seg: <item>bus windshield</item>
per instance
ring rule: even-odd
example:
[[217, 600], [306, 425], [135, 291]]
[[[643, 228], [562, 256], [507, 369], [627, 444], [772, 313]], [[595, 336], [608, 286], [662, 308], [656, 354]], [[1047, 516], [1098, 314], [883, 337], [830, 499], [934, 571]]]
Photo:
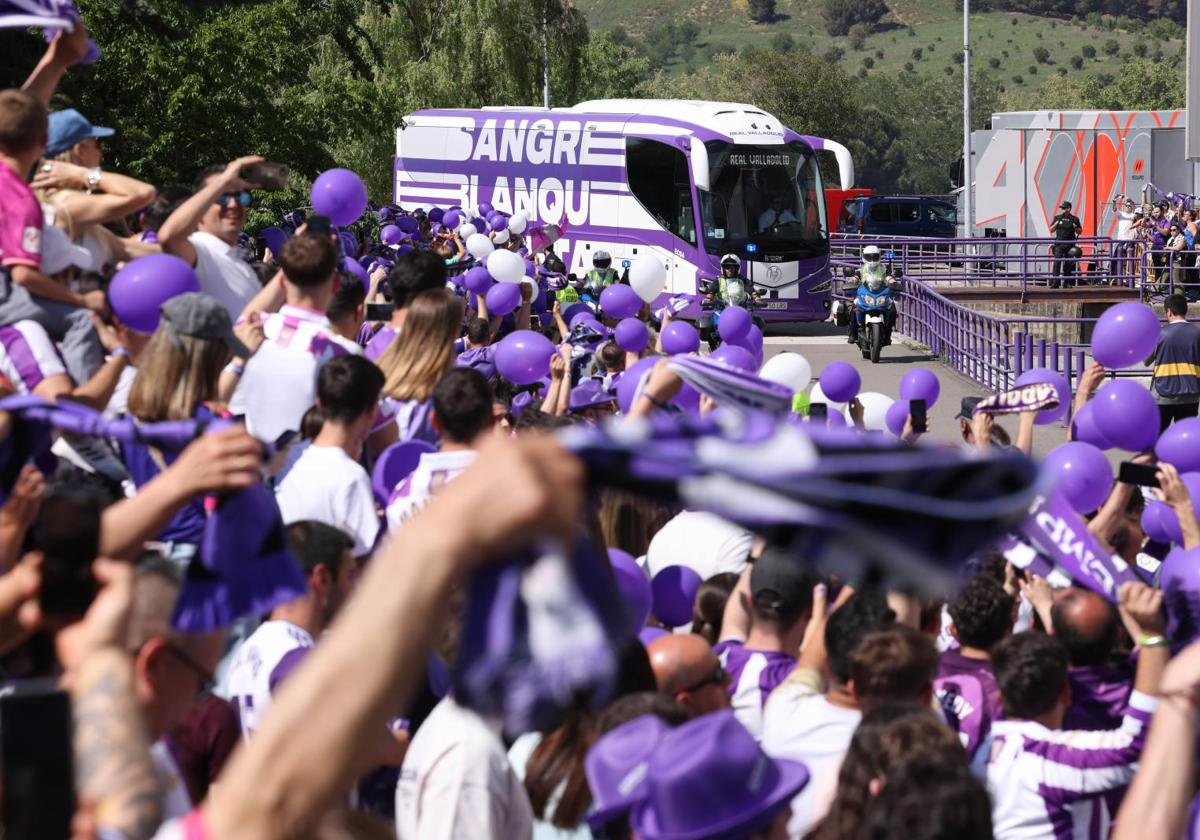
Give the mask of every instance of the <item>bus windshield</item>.
[[796, 257], [825, 253], [828, 249], [823, 191], [817, 158], [806, 145], [796, 142], [781, 145], [751, 146], [715, 141], [707, 144], [709, 160], [711, 190], [699, 192], [704, 245], [708, 253], [745, 252]]

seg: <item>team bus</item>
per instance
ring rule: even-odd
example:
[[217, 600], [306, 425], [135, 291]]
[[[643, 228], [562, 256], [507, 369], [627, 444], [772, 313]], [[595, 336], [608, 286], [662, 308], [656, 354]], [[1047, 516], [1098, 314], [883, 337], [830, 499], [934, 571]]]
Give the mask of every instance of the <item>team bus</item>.
[[561, 224], [564, 233], [555, 248], [571, 273], [581, 276], [590, 269], [593, 252], [607, 250], [619, 267], [649, 252], [667, 265], [668, 292], [696, 294], [698, 281], [718, 276], [721, 256], [732, 252], [743, 260], [743, 273], [762, 290], [761, 314], [769, 321], [825, 320], [831, 306], [828, 229], [822, 179], [813, 145], [769, 114], [749, 105], [698, 101], [606, 100], [585, 102], [570, 108], [495, 107], [478, 110], [423, 110], [406, 116], [398, 130], [394, 165], [395, 201], [403, 208], [489, 205], [506, 214], [523, 212], [541, 224]]

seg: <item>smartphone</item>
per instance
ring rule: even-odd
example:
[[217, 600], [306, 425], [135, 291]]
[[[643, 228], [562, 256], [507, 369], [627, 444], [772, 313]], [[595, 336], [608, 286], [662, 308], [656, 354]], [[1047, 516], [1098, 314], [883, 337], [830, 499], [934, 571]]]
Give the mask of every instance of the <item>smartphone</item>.
[[66, 840], [72, 836], [71, 823], [75, 808], [71, 710], [69, 695], [52, 682], [35, 680], [0, 686], [0, 829], [5, 840]]
[[368, 303], [366, 307], [366, 321], [389, 321], [394, 311], [394, 305], [389, 303]]
[[46, 497], [42, 504], [35, 532], [37, 545], [43, 554], [43, 579], [40, 591], [40, 604], [44, 615], [72, 618], [82, 617], [98, 591], [91, 567], [99, 552], [102, 509], [98, 494], [82, 490], [60, 490]]
[[1120, 464], [1119, 469], [1118, 480], [1123, 483], [1151, 487], [1160, 487], [1157, 475], [1157, 466], [1150, 464], [1141, 464], [1126, 461]]
[[927, 422], [927, 401], [923, 399], [910, 400], [910, 420], [913, 433], [924, 433], [928, 431]]
[[244, 174], [245, 180], [264, 190], [284, 190], [288, 188], [290, 179], [290, 173], [288, 165], [267, 161], [253, 164], [246, 168]]
[[810, 421], [818, 419], [824, 422], [828, 417], [828, 404], [820, 402], [816, 402], [809, 405], [809, 415]]
[[315, 215], [308, 218], [306, 232], [311, 234], [328, 236], [332, 235], [333, 229], [332, 223], [330, 217], [322, 215]]

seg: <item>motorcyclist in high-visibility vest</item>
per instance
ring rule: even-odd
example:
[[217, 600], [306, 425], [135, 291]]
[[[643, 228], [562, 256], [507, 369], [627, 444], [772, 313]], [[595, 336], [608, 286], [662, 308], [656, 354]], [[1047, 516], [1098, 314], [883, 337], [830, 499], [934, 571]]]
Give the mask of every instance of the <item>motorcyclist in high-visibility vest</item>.
[[611, 267], [612, 259], [610, 253], [600, 250], [593, 255], [593, 268], [585, 275], [583, 287], [583, 291], [597, 301], [601, 293], [606, 288], [620, 282], [620, 276], [616, 270]]
[[[866, 286], [871, 292], [876, 293], [883, 289], [886, 284], [891, 284], [895, 279], [881, 260], [882, 254], [876, 245], [868, 245], [862, 249], [862, 263], [856, 271], [861, 285]], [[849, 326], [848, 343], [855, 344], [858, 340], [858, 333], [863, 314], [856, 306], [852, 309]], [[894, 305], [885, 312], [884, 330], [889, 337], [896, 317]]]
[[717, 280], [713, 294], [706, 296], [710, 299], [714, 296], [729, 305], [743, 306], [752, 296], [756, 301], [758, 296], [752, 291], [752, 287], [748, 280], [741, 275], [741, 259], [733, 253], [722, 256], [721, 273]]

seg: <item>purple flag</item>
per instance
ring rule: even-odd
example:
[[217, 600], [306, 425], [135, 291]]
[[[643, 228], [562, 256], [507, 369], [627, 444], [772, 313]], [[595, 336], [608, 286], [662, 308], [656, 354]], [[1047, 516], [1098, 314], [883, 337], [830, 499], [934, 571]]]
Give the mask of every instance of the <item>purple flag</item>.
[[754, 374], [738, 370], [708, 357], [690, 356], [674, 356], [668, 364], [671, 370], [700, 393], [708, 396], [721, 405], [778, 413], [790, 411], [794, 393], [787, 387], [764, 379]]
[[1032, 546], [1009, 533], [1004, 539], [997, 543], [996, 548], [1014, 567], [1046, 579], [1056, 588], [1072, 586], [1071, 576]]
[[1118, 587], [1124, 582], [1138, 582], [1139, 578], [1123, 560], [1107, 551], [1087, 529], [1086, 525], [1056, 490], [1035, 499], [1028, 516], [1019, 527], [1019, 535], [1063, 570], [1077, 583], [1096, 592], [1116, 604]]
[[72, 0], [0, 0], [0, 28], [20, 28], [37, 27], [56, 30], [63, 29], [70, 31], [81, 18]]
[[1032, 411], [1038, 411], [1057, 407], [1059, 401], [1057, 392], [1053, 385], [1042, 383], [1038, 383], [997, 393], [985, 399], [975, 407], [974, 413], [1001, 414], [1016, 414]]

